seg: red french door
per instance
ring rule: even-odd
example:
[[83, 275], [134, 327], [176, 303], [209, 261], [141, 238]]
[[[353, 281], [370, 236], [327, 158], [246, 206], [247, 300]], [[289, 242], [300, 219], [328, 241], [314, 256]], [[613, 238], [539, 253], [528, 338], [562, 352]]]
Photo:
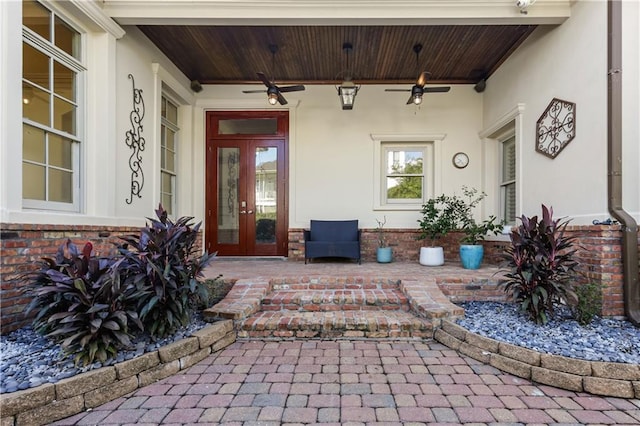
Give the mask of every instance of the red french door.
[[[286, 134], [278, 135], [283, 117], [281, 112], [229, 113], [209, 112], [207, 118], [207, 167], [206, 176], [207, 212], [205, 224], [205, 248], [222, 256], [287, 256], [287, 169]], [[254, 120], [276, 120], [269, 123]]]

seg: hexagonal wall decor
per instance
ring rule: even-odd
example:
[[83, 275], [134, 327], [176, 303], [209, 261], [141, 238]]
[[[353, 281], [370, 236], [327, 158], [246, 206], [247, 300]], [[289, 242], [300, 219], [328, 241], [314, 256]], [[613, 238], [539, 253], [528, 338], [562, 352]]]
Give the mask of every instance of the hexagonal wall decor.
[[537, 137], [535, 150], [553, 159], [563, 150], [569, 142], [574, 139], [576, 130], [575, 123], [575, 113], [576, 107], [575, 103], [569, 102], [554, 97], [543, 113], [539, 118], [536, 125], [536, 133]]

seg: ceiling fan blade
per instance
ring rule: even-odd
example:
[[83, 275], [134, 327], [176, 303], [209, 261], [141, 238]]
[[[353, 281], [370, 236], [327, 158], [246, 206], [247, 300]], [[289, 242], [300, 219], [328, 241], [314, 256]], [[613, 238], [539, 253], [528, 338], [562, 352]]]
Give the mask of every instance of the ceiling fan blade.
[[265, 74], [261, 72], [257, 72], [257, 75], [261, 81], [262, 81], [265, 86], [270, 87], [274, 85], [267, 79], [267, 78]]
[[423, 71], [419, 76], [417, 80], [416, 85], [423, 86], [425, 85], [430, 74], [429, 72], [425, 71]]
[[409, 92], [412, 90], [410, 89], [385, 89], [385, 91], [390, 92]]
[[408, 105], [413, 104], [414, 99], [413, 96], [414, 95], [410, 96], [407, 102], [405, 103]]
[[443, 87], [425, 87], [423, 88], [424, 92], [434, 93], [438, 93], [449, 92], [450, 88], [451, 87], [445, 86], [441, 86]]
[[286, 105], [288, 103], [287, 101], [280, 92], [278, 89], [277, 98], [280, 105]]
[[296, 85], [292, 86], [278, 87], [278, 90], [281, 92], [288, 92], [303, 91], [305, 90], [305, 86], [303, 85]]
[[242, 93], [264, 93], [267, 91], [265, 90], [243, 90]]

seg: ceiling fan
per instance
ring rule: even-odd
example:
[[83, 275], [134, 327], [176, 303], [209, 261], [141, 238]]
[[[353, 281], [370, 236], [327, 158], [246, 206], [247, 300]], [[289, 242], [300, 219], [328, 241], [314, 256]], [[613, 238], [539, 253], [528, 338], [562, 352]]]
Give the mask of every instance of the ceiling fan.
[[[268, 79], [265, 74], [261, 72], [257, 72], [257, 76], [267, 88], [266, 90], [244, 90], [243, 93], [267, 93], [268, 102], [272, 105], [278, 103], [281, 105], [285, 105], [288, 103], [282, 94], [287, 92], [304, 91], [306, 86], [302, 85], [298, 85], [279, 87], [273, 82]], [[278, 46], [274, 44], [270, 44], [269, 49], [272, 54], [272, 60], [273, 64], [272, 69], [275, 69], [275, 56], [278, 50]]]
[[[438, 93], [447, 92], [450, 90], [450, 86], [430, 87], [425, 87], [427, 80], [430, 75], [428, 71], [423, 71], [418, 77], [414, 86], [410, 89], [385, 89], [385, 91], [392, 92], [404, 91], [411, 92], [411, 94], [406, 104], [412, 104], [418, 105], [422, 103], [422, 98], [424, 93]], [[413, 49], [416, 55], [416, 68], [419, 68], [419, 54], [423, 46], [420, 44], [414, 44]]]

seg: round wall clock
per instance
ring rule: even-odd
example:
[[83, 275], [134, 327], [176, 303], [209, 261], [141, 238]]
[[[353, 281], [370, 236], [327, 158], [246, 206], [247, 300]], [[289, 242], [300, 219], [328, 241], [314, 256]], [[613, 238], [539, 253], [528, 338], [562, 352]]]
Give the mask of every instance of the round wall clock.
[[455, 167], [459, 168], [460, 169], [467, 167], [469, 163], [469, 158], [467, 154], [462, 152], [457, 152], [459, 153], [454, 154], [452, 161]]

